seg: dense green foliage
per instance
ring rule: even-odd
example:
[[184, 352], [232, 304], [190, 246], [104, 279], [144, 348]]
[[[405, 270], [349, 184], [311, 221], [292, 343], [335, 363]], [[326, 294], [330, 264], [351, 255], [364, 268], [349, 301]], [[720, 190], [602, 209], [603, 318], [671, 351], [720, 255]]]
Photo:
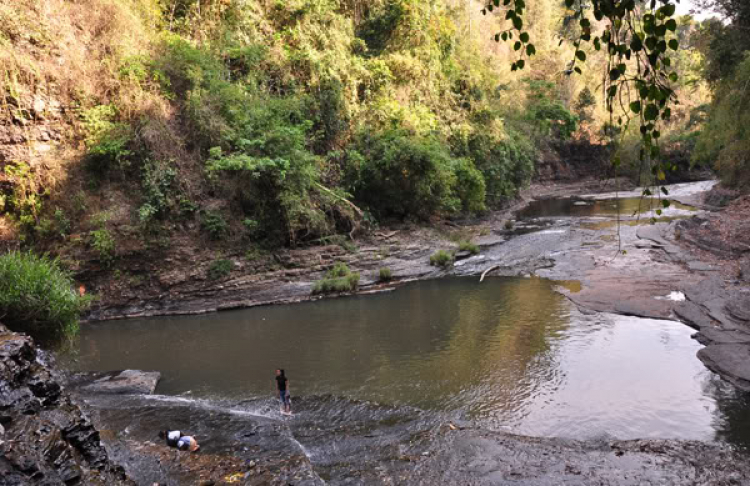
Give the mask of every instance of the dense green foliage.
[[702, 42], [698, 46], [705, 55], [705, 76], [711, 83], [714, 99], [704, 117], [706, 121], [697, 134], [693, 162], [700, 164], [713, 164], [724, 184], [747, 191], [750, 186], [750, 94], [747, 87], [750, 76], [750, 4], [740, 0], [704, 0], [703, 4], [718, 11], [728, 21], [709, 20], [704, 25]]
[[467, 158], [452, 158], [446, 145], [433, 137], [422, 137], [410, 134], [402, 130], [390, 130], [379, 133], [363, 133], [356, 144], [356, 148], [347, 154], [348, 185], [358, 201], [362, 202], [377, 215], [402, 217], [413, 216], [425, 218], [435, 214], [457, 212], [461, 210], [478, 211], [484, 209], [485, 183], [481, 174]]
[[[605, 20], [621, 14], [602, 10], [605, 4], [551, 0], [492, 2], [493, 12], [482, 16], [480, 3], [433, 0], [288, 0], [281, 2], [206, 0], [87, 0], [87, 8], [64, 0], [0, 0], [0, 19], [18, 10], [17, 25], [0, 25], [0, 51], [10, 89], [0, 114], [7, 126], [41, 122], [34, 107], [37, 93], [48, 93], [65, 107], [56, 122], [67, 128], [58, 146], [70, 150], [64, 157], [19, 154], [4, 165], [0, 177], [0, 212], [24, 241], [75, 260], [115, 269], [140, 252], [170, 251], [170, 243], [207, 246], [223, 255], [248, 246], [266, 248], [338, 241], [350, 250], [356, 233], [393, 220], [430, 220], [470, 216], [507, 204], [530, 182], [540, 160], [546, 175], [572, 143], [613, 144], [617, 162], [641, 173], [659, 165], [652, 152], [638, 150], [646, 135], [676, 145], [682, 154], [698, 143], [707, 160], [730, 142], [714, 137], [710, 144], [697, 135], [700, 122], [683, 134], [697, 106], [706, 102], [706, 87], [697, 73], [705, 61], [692, 41], [698, 31], [707, 33], [702, 45], [713, 46], [719, 39], [690, 18], [674, 19], [662, 0], [642, 11], [617, 3], [627, 18], [642, 21], [635, 37], [630, 26], [611, 27]], [[651, 65], [653, 55], [660, 63], [645, 87], [632, 82], [638, 65]], [[633, 122], [606, 111], [613, 106], [612, 87]], [[62, 70], [57, 67], [56, 45], [65, 46], [70, 59]], [[593, 68], [579, 76], [568, 76], [578, 68], [583, 57]], [[496, 44], [489, 32], [503, 32], [511, 45]], [[666, 115], [674, 93], [687, 101]], [[721, 61], [724, 57], [706, 54], [707, 65]], [[586, 46], [599, 30], [599, 48]], [[533, 70], [518, 64], [521, 58], [534, 61]], [[112, 219], [100, 222], [96, 215], [105, 213]], [[622, 97], [629, 86], [633, 99]], [[607, 75], [602, 89], [601, 68]]]
[[44, 257], [39, 257], [29, 253], [10, 252], [0, 256], [0, 321], [13, 330], [28, 333], [36, 338], [43, 339], [57, 338], [73, 334], [77, 331], [79, 314], [87, 307], [88, 300], [74, 291], [72, 279], [59, 265], [57, 261]]
[[698, 163], [714, 164], [721, 178], [722, 182], [731, 187], [738, 187], [746, 190], [750, 185], [750, 93], [747, 89], [747, 84], [750, 77], [750, 51], [746, 51], [746, 58], [734, 68], [731, 76], [720, 81], [716, 89], [716, 98], [711, 108], [710, 115], [698, 138], [693, 160]]

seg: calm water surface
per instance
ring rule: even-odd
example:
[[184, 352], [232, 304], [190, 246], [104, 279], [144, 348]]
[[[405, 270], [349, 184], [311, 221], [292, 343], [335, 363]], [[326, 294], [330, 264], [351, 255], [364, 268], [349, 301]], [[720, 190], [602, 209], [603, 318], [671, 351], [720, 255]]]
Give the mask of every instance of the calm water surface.
[[687, 215], [697, 209], [671, 200], [669, 208], [663, 208], [661, 201], [657, 198], [645, 197], [629, 198], [592, 200], [585, 200], [573, 198], [564, 198], [535, 200], [518, 213], [520, 219], [551, 217], [611, 217], [619, 215], [623, 217], [633, 217], [640, 216], [648, 220], [656, 209], [661, 209], [664, 215], [678, 214]]
[[427, 414], [477, 420], [485, 427], [533, 435], [587, 438], [607, 436], [625, 439], [643, 437], [701, 439], [726, 439], [739, 444], [750, 444], [749, 400], [707, 370], [694, 355], [701, 346], [689, 337], [693, 331], [679, 323], [600, 314], [584, 315], [553, 289], [554, 283], [538, 278], [491, 278], [480, 284], [476, 279], [453, 278], [411, 283], [389, 293], [333, 299], [294, 305], [265, 307], [198, 316], [156, 318], [84, 325], [74, 352], [60, 358], [72, 369], [92, 371], [131, 368], [160, 371], [163, 376], [157, 393], [211, 399], [254, 400], [271, 395], [274, 368], [286, 367], [294, 397], [326, 396], [398, 407], [415, 407]]

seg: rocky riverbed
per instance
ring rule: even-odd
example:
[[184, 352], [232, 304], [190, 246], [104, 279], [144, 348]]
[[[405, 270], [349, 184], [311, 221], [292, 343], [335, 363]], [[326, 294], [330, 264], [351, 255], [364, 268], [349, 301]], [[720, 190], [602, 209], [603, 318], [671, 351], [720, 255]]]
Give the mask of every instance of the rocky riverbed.
[[[584, 309], [658, 318], [676, 318], [700, 330], [698, 337], [707, 346], [698, 355], [710, 368], [742, 388], [750, 382], [746, 367], [750, 357], [745, 302], [747, 286], [732, 257], [718, 258], [705, 229], [709, 225], [725, 228], [725, 213], [675, 214], [673, 220], [650, 225], [633, 216], [613, 226], [611, 217], [545, 217], [518, 221], [511, 227], [504, 222], [517, 219], [511, 211], [475, 221], [444, 225], [437, 229], [405, 227], [383, 230], [357, 242], [356, 247], [341, 244], [287, 251], [261, 257], [269, 261], [250, 264], [238, 254], [232, 274], [218, 282], [207, 279], [205, 269], [191, 264], [196, 255], [183, 254], [154, 275], [157, 282], [124, 290], [120, 283], [91, 285], [105, 291], [98, 307], [93, 310], [90, 319], [148, 315], [198, 313], [230, 308], [311, 299], [310, 287], [334, 261], [343, 261], [363, 275], [361, 291], [379, 291], [409, 280], [454, 275], [477, 275], [487, 271], [499, 275], [534, 275], [581, 284], [559, 290]], [[750, 479], [747, 457], [724, 445], [669, 440], [619, 441], [604, 439], [589, 442], [523, 437], [487, 431], [469, 424], [444, 424], [425, 428], [409, 425], [419, 417], [407, 414], [396, 419], [380, 410], [377, 435], [369, 431], [375, 425], [354, 419], [326, 440], [337, 440], [355, 456], [364, 447], [378, 459], [370, 467], [357, 460], [314, 467], [306, 450], [296, 441], [294, 426], [247, 410], [242, 404], [214, 404], [140, 394], [113, 395], [120, 375], [106, 375], [75, 381], [75, 394], [90, 411], [111, 456], [123, 464], [138, 484], [269, 484], [575, 484], [746, 484]], [[156, 441], [153, 432], [166, 424], [193, 430], [211, 445], [197, 455], [179, 454]], [[471, 239], [480, 246], [480, 254], [463, 258], [447, 270], [429, 266], [429, 256], [438, 248], [455, 248], [457, 239]], [[595, 201], [599, 191], [613, 188], [590, 185], [536, 187], [532, 195], [538, 198], [593, 193], [579, 202]], [[674, 198], [687, 203], [703, 205], [710, 184], [678, 187]], [[391, 268], [396, 282], [381, 285], [376, 278], [380, 267]], [[744, 246], [730, 242], [729, 249], [746, 259]]]

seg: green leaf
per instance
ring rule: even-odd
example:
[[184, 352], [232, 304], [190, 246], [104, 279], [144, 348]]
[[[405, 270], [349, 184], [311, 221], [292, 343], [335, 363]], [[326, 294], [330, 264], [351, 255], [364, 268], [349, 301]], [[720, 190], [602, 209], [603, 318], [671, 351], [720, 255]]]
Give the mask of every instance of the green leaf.
[[582, 70], [578, 67], [576, 66], [574, 69], [575, 72], [580, 75], [581, 73], [582, 75]]
[[650, 121], [656, 120], [658, 116], [659, 112], [659, 111], [658, 107], [654, 104], [649, 104], [648, 106], [647, 104], [644, 114], [645, 120]]
[[660, 188], [662, 193], [665, 195], [669, 195], [669, 193], [668, 189], [664, 186], [663, 186]]
[[673, 4], [669, 3], [661, 7], [658, 11], [664, 15], [666, 17], [670, 17], [674, 14], [676, 10], [676, 6]]
[[669, 47], [673, 50], [677, 51], [679, 47], [679, 43], [678, 40], [674, 39], [671, 39], [669, 42]]
[[528, 43], [530, 39], [530, 37], [528, 33], [526, 32], [524, 32], [520, 34], [520, 38], [521, 42], [526, 43]]
[[677, 28], [677, 24], [675, 20], [676, 19], [669, 19], [665, 24], [668, 30], [675, 32]]
[[631, 49], [635, 52], [640, 52], [643, 48], [643, 46], [641, 38], [637, 35], [635, 35], [631, 41], [630, 45]]
[[517, 51], [522, 47], [522, 45], [520, 41], [516, 41], [514, 45], [514, 50]]
[[513, 20], [513, 24], [514, 26], [517, 30], [521, 30], [523, 26], [523, 21], [521, 17], [519, 16], [514, 16]]
[[508, 37], [508, 33], [507, 32], [503, 32], [501, 36], [501, 37], [503, 41], [507, 41]]
[[630, 104], [630, 110], [637, 114], [641, 112], [642, 106], [640, 101], [635, 101], [631, 103]]
[[535, 47], [533, 44], [529, 44], [526, 48], [526, 52], [528, 56], [532, 56], [535, 55], [536, 51]]
[[586, 55], [584, 51], [580, 50], [577, 50], [575, 54], [578, 59], [584, 62], [586, 61]]
[[678, 81], [679, 77], [677, 73], [675, 72], [673, 72], [669, 74], [669, 80], [674, 83], [675, 83]]
[[522, 59], [517, 61], [518, 69], [524, 69], [525, 65], [525, 61]]
[[610, 78], [610, 80], [615, 81], [621, 76], [621, 72], [617, 69], [612, 69], [609, 74]]
[[[662, 201], [662, 206], [665, 208], [669, 208], [672, 202], [666, 199], [665, 199], [663, 200]], [[664, 189], [663, 186], [662, 189]]]

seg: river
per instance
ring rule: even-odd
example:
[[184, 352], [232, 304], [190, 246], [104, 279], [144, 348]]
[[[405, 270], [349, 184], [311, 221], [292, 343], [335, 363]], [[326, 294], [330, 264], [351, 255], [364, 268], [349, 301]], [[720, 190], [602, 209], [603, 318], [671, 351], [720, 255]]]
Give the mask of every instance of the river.
[[[560, 284], [575, 292], [578, 282], [559, 282], [536, 277], [488, 277], [482, 284], [476, 277], [451, 277], [407, 283], [390, 292], [192, 316], [167, 317], [85, 324], [73, 347], [58, 359], [73, 371], [104, 371], [129, 368], [160, 371], [163, 376], [153, 397], [93, 400], [109, 414], [109, 423], [129, 430], [136, 440], [146, 440], [151, 428], [158, 427], [154, 414], [178, 422], [184, 406], [283, 423], [288, 431], [283, 447], [298, 447], [326, 479], [342, 477], [366, 463], [391, 457], [393, 444], [405, 444], [418, 435], [447, 423], [469, 423], [481, 429], [541, 437], [558, 437], [583, 440], [656, 438], [727, 442], [741, 448], [750, 447], [750, 398], [708, 371], [695, 355], [702, 346], [690, 337], [693, 331], [679, 322], [582, 311], [555, 288]], [[530, 226], [540, 222], [544, 232], [554, 231], [559, 218], [580, 218], [585, 225], [597, 218], [612, 219], [614, 207], [632, 213], [637, 200], [569, 200], [540, 201], [520, 214]], [[280, 416], [272, 389], [273, 371], [285, 367], [291, 385], [295, 415], [291, 419]], [[666, 217], [685, 217], [695, 209], [674, 203]], [[205, 436], [218, 436], [207, 425], [188, 423]], [[236, 430], [225, 424], [224, 434], [240, 433], [242, 422]], [[131, 409], [140, 409], [135, 420]], [[376, 444], [363, 439], [377, 437]], [[516, 239], [534, 234], [523, 232]]]

